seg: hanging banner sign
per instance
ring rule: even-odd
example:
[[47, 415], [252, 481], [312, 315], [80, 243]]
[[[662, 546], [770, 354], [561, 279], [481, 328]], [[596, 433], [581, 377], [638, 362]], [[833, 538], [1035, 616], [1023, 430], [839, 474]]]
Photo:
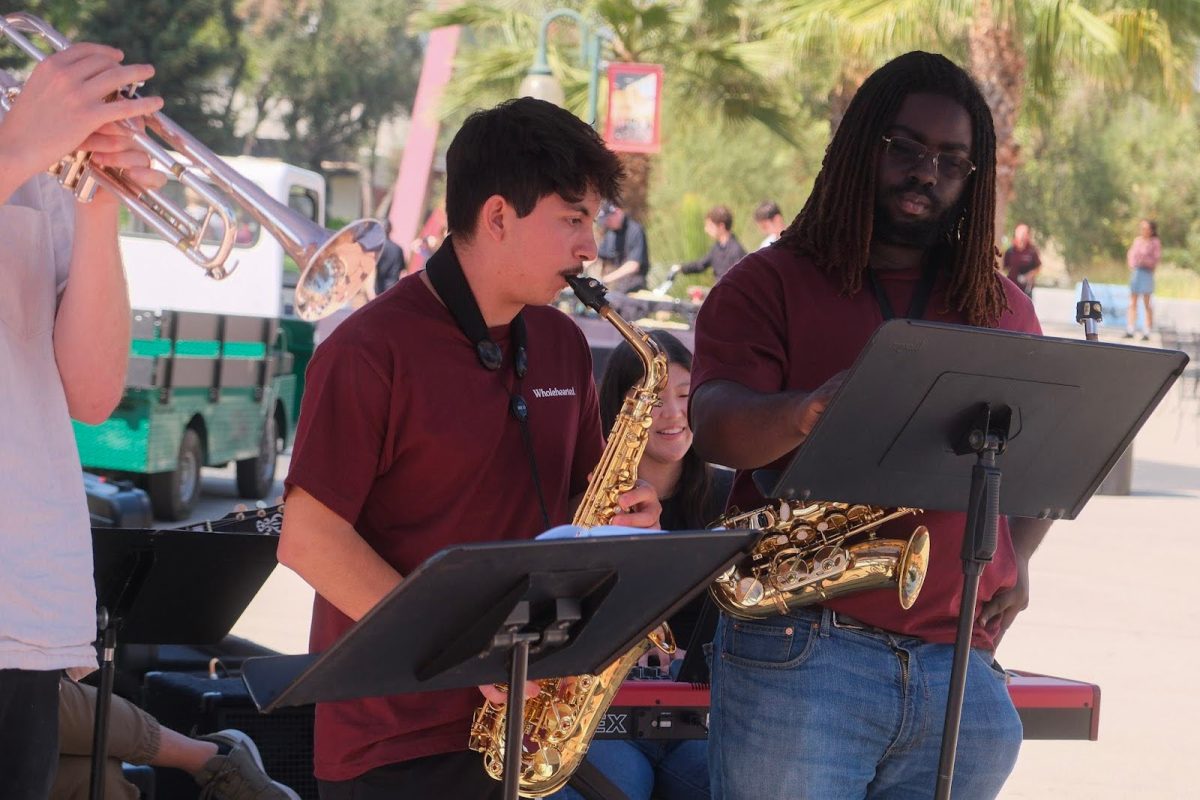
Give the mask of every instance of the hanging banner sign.
[[654, 64], [610, 63], [608, 69], [608, 103], [605, 139], [611, 150], [618, 152], [656, 153], [660, 150], [660, 127], [663, 79], [663, 66]]

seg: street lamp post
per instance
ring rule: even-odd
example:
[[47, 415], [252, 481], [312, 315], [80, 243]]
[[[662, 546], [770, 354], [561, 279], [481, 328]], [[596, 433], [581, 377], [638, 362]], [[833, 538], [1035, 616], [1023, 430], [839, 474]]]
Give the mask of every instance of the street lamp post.
[[559, 17], [569, 17], [581, 28], [583, 66], [590, 68], [588, 99], [589, 124], [596, 128], [598, 113], [598, 91], [602, 37], [599, 32], [593, 33], [584, 17], [572, 9], [561, 8], [549, 12], [542, 18], [534, 64], [521, 83], [519, 91], [521, 96], [529, 96], [563, 106], [565, 101], [565, 96], [561, 85], [551, 72], [547, 58], [547, 38], [549, 26]]

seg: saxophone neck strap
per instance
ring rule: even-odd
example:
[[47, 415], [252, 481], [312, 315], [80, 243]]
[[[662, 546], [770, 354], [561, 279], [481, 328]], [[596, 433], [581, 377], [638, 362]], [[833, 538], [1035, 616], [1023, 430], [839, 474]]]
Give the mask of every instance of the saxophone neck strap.
[[[431, 284], [466, 338], [474, 345], [479, 363], [489, 371], [499, 371], [503, 362], [503, 353], [490, 334], [452, 246], [452, 236], [447, 236], [443, 243], [427, 262], [426, 269]], [[518, 380], [524, 377], [528, 369], [527, 336], [525, 324], [522, 316], [519, 312], [511, 322], [510, 331], [513, 353], [513, 370]]]
[[[924, 266], [920, 280], [913, 293], [905, 318], [914, 320], [923, 319], [927, 305], [939, 272], [939, 265], [935, 259], [929, 258]], [[893, 320], [896, 316], [890, 301], [879, 280], [874, 269], [868, 267], [866, 274], [884, 321]]]
[[[487, 370], [498, 373], [503, 363], [503, 351], [490, 335], [476, 300], [452, 246], [452, 236], [447, 236], [441, 246], [426, 262], [426, 271], [430, 282], [463, 334], [474, 346], [478, 362]], [[550, 528], [550, 520], [538, 470], [529, 422], [528, 404], [520, 393], [521, 381], [528, 371], [527, 330], [522, 316], [519, 312], [510, 325], [514, 381], [508, 403], [510, 415], [519, 423], [523, 442], [530, 464], [533, 481], [545, 528]]]

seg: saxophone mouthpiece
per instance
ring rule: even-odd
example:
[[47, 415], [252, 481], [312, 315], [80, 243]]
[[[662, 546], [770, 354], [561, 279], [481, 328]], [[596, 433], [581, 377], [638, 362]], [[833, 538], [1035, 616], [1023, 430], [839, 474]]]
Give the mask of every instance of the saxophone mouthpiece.
[[609, 305], [605, 296], [608, 288], [595, 278], [578, 275], [572, 275], [565, 278], [579, 300], [586, 306], [599, 314], [604, 307]]
[[1080, 300], [1077, 304], [1076, 311], [1076, 321], [1084, 325], [1085, 336], [1088, 341], [1098, 341], [1098, 323], [1103, 320], [1102, 311], [1102, 304], [1096, 300], [1088, 281], [1085, 277], [1082, 282]]

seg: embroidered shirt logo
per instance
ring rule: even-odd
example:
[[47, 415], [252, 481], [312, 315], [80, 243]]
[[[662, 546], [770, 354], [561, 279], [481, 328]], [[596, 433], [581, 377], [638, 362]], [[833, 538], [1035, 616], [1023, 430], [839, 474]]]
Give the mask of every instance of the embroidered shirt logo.
[[577, 395], [574, 387], [568, 387], [566, 388], [536, 388], [532, 389], [532, 394], [537, 398], [564, 397], [573, 397]]

